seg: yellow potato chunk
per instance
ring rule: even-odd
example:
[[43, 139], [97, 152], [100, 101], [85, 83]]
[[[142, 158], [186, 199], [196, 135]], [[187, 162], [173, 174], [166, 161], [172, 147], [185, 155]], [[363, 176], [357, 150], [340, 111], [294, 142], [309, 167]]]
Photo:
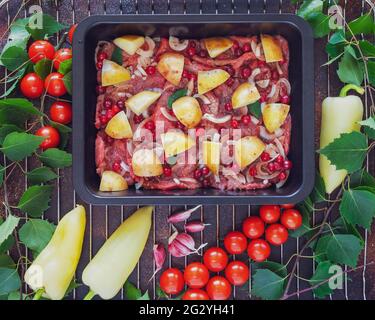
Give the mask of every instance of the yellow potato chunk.
[[159, 61], [157, 65], [157, 69], [162, 76], [168, 81], [173, 84], [177, 86], [180, 82], [182, 75], [184, 67], [184, 56], [180, 54], [176, 53], [166, 53], [161, 56]]
[[132, 138], [133, 134], [130, 124], [126, 115], [124, 111], [120, 111], [122, 112], [117, 113], [108, 123], [105, 129], [106, 134], [111, 137], [115, 139], [117, 139]]
[[163, 169], [162, 164], [159, 158], [156, 153], [154, 149], [140, 149], [133, 153], [132, 162], [132, 168], [135, 175], [141, 177], [152, 177], [161, 175], [163, 173]]
[[230, 76], [230, 74], [224, 70], [220, 69], [212, 69], [214, 70], [204, 71], [199, 71], [198, 74], [198, 92], [199, 94], [203, 94], [210, 91], [219, 86], [228, 80]]
[[188, 128], [193, 128], [197, 126], [200, 122], [202, 117], [202, 112], [198, 100], [194, 98], [189, 96], [185, 96], [178, 99], [172, 104], [172, 108], [174, 113], [178, 120]]
[[219, 142], [207, 141], [203, 141], [202, 145], [203, 151], [203, 160], [206, 166], [216, 175], [219, 173], [220, 159], [221, 143]]
[[101, 75], [102, 81], [102, 86], [108, 86], [116, 84], [127, 81], [131, 78], [130, 71], [125, 68], [112, 61], [108, 60], [104, 60], [103, 63], [102, 71]]
[[243, 169], [252, 163], [261, 155], [265, 148], [265, 144], [258, 137], [254, 136], [246, 136], [236, 141], [234, 148], [234, 154], [236, 163]]
[[125, 106], [130, 109], [136, 114], [139, 115], [142, 113], [149, 107], [158, 100], [161, 95], [161, 92], [158, 92], [145, 90], [145, 91], [140, 92], [126, 100], [125, 102]]
[[115, 172], [111, 171], [104, 171], [101, 178], [101, 181], [99, 189], [101, 191], [107, 192], [116, 191], [121, 191], [126, 190], [128, 189], [128, 185], [126, 180], [119, 174]]
[[204, 39], [204, 43], [210, 57], [214, 58], [218, 56], [232, 47], [233, 43], [233, 41], [228, 38], [220, 37], [213, 37], [215, 38], [210, 38]]
[[272, 103], [274, 104], [269, 104], [265, 105], [262, 111], [263, 121], [267, 130], [271, 133], [274, 133], [284, 122], [285, 121], [290, 109], [290, 106], [285, 104], [277, 103]]
[[232, 96], [232, 103], [233, 109], [235, 109], [243, 107], [253, 103], [259, 100], [260, 99], [260, 95], [258, 90], [254, 84], [246, 82], [237, 87]]
[[114, 40], [114, 44], [123, 50], [128, 54], [130, 55], [134, 55], [139, 48], [144, 44], [145, 40], [146, 39], [142, 36], [132, 35], [124, 35], [126, 36], [119, 37]]
[[276, 39], [273, 37], [269, 35], [261, 35], [261, 40], [265, 57], [267, 63], [282, 61], [283, 60], [283, 56], [282, 51]]
[[161, 138], [164, 151], [167, 158], [178, 154], [184, 152], [189, 149], [195, 145], [195, 141], [190, 137], [184, 133], [180, 131], [169, 130], [167, 133], [161, 134]]

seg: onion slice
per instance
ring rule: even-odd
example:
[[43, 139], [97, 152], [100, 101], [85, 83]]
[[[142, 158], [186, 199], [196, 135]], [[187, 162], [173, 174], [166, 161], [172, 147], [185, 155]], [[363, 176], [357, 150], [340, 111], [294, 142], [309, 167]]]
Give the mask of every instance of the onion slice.
[[211, 104], [211, 102], [205, 95], [201, 94], [196, 94], [192, 97], [200, 99], [203, 103], [204, 104]]
[[219, 124], [221, 124], [230, 121], [231, 117], [231, 115], [226, 115], [222, 117], [218, 118], [211, 114], [205, 113], [202, 118], [214, 123]]
[[160, 109], [160, 110], [163, 116], [167, 119], [174, 122], [178, 121], [176, 117], [172, 116], [166, 109], [167, 108], [163, 107], [161, 108]]
[[176, 51], [182, 51], [186, 49], [188, 47], [189, 41], [187, 40], [180, 41], [177, 37], [171, 36], [169, 38], [169, 44], [170, 48]]

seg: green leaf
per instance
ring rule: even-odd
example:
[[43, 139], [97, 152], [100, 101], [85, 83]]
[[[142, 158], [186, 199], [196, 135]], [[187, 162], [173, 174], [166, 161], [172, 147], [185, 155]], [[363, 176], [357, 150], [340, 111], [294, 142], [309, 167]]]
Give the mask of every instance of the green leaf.
[[[332, 265], [332, 263], [328, 261], [324, 261], [319, 263], [314, 274], [309, 281], [310, 285], [312, 286], [317, 285], [329, 279], [333, 276], [333, 274], [329, 272]], [[314, 294], [319, 298], [323, 298], [333, 292], [329, 285], [329, 282], [325, 282], [318, 287], [314, 289], [313, 290]]]
[[77, 281], [73, 279], [69, 285], [67, 291], [66, 289], [65, 297], [67, 297], [72, 291], [73, 293], [73, 290], [82, 286], [82, 284], [75, 282]]
[[19, 289], [21, 285], [21, 281], [16, 269], [8, 268], [0, 268], [0, 295], [9, 294], [9, 293]]
[[13, 214], [9, 214], [5, 221], [0, 224], [0, 245], [2, 245], [8, 238], [13, 232], [17, 226], [19, 222], [20, 218], [17, 217], [12, 215]]
[[168, 100], [168, 104], [167, 104], [169, 108], [172, 108], [172, 105], [174, 101], [184, 96], [186, 96], [187, 92], [187, 89], [181, 89], [176, 91], [171, 95], [169, 96]]
[[363, 168], [359, 170], [350, 175], [350, 187], [353, 188], [361, 186], [365, 186], [373, 188], [375, 188], [375, 178], [371, 175]]
[[38, 74], [41, 79], [44, 79], [51, 73], [52, 69], [52, 60], [44, 58], [44, 59], [39, 60], [34, 66], [34, 70], [36, 74]]
[[64, 75], [63, 80], [63, 81], [68, 93], [71, 95], [72, 95], [72, 71], [70, 71]]
[[354, 267], [357, 265], [357, 261], [360, 253], [363, 247], [360, 241], [356, 236], [343, 234], [336, 234], [332, 235], [327, 247], [327, 258], [331, 261], [335, 263], [344, 264], [351, 266], [349, 267]]
[[260, 298], [268, 300], [275, 300], [281, 298], [283, 294], [285, 279], [281, 277], [275, 273], [267, 269], [259, 269], [255, 271], [253, 276], [252, 287], [252, 294]]
[[359, 47], [360, 47], [362, 52], [365, 57], [371, 58], [375, 58], [375, 47], [373, 44], [366, 40], [360, 40], [359, 43]]
[[19, 47], [15, 46], [11, 46], [4, 51], [1, 56], [1, 62], [8, 70], [13, 71], [14, 71], [19, 68], [26, 63], [29, 59], [27, 52], [23, 49]]
[[4, 140], [3, 145], [0, 149], [10, 160], [14, 161], [18, 161], [22, 160], [33, 153], [39, 146], [44, 139], [43, 137], [36, 136], [31, 134], [15, 132], [11, 132], [13, 133], [8, 134]]
[[302, 216], [302, 223], [301, 227], [295, 230], [291, 230], [289, 233], [290, 236], [295, 238], [300, 237], [309, 232], [310, 230], [311, 232], [310, 219], [310, 210], [306, 210], [308, 209], [304, 206], [299, 206], [296, 208], [298, 208]]
[[55, 230], [55, 226], [47, 221], [39, 219], [30, 219], [20, 228], [19, 233], [20, 241], [28, 248], [39, 253], [44, 249], [49, 242]]
[[311, 198], [314, 203], [320, 203], [326, 201], [326, 196], [325, 185], [323, 180], [318, 171], [315, 176], [315, 183], [314, 188], [311, 195]]
[[1, 165], [0, 166], [0, 186], [2, 185], [4, 181], [4, 177], [6, 170], [6, 168]]
[[72, 129], [71, 128], [67, 126], [50, 120], [50, 125], [58, 130], [60, 134], [60, 143], [59, 148], [64, 149], [66, 146], [69, 140]]
[[373, 116], [374, 117], [369, 117], [369, 118], [358, 123], [360, 123], [363, 127], [364, 125], [364, 133], [371, 139], [375, 139], [375, 117]]
[[11, 79], [8, 79], [7, 83], [8, 85], [5, 91], [0, 97], [0, 99], [6, 98], [8, 96], [18, 87], [18, 84], [23, 76], [26, 70], [26, 68], [20, 68]]
[[371, 13], [368, 13], [368, 14], [360, 16], [360, 17], [356, 19], [349, 22], [348, 26], [351, 31], [352, 32], [349, 31], [347, 32], [348, 36], [352, 37], [352, 33], [355, 35], [363, 34], [366, 35], [374, 35], [375, 33], [375, 28], [374, 19]]
[[72, 162], [72, 154], [68, 153], [65, 151], [54, 148], [50, 148], [45, 151], [41, 154], [39, 155], [39, 159], [47, 166], [54, 168], [62, 168], [71, 166]]
[[24, 18], [22, 19], [18, 19], [11, 24], [10, 28], [10, 32], [8, 38], [7, 44], [3, 47], [3, 52], [9, 48], [10, 47], [14, 46], [19, 47], [23, 49], [26, 49], [27, 44], [30, 37], [30, 35], [26, 29], [27, 28], [25, 28], [28, 23], [29, 19], [28, 18]]
[[315, 259], [318, 263], [323, 261], [327, 260], [327, 256], [326, 251], [327, 253], [327, 247], [330, 241], [332, 236], [331, 235], [328, 235], [320, 237], [315, 246], [314, 251]]
[[333, 166], [334, 164], [338, 170], [344, 169], [351, 173], [361, 169], [362, 165], [367, 153], [368, 148], [366, 136], [364, 134], [354, 131], [354, 132], [342, 134], [332, 142], [321, 150], [317, 151], [321, 154], [326, 156]]
[[23, 129], [22, 129], [15, 125], [11, 124], [5, 124], [0, 127], [0, 145], [2, 145], [6, 136], [11, 133], [14, 132], [23, 132]]
[[32, 217], [38, 217], [42, 215], [49, 207], [49, 203], [52, 191], [53, 191], [53, 187], [48, 185], [43, 186], [32, 186], [27, 189], [24, 193], [19, 201], [17, 208], [28, 214]]
[[129, 300], [139, 300], [142, 296], [141, 290], [134, 286], [131, 282], [127, 281], [126, 281], [124, 285], [124, 293], [125, 297]]
[[258, 119], [261, 119], [262, 116], [261, 105], [259, 101], [257, 101], [250, 105], [248, 105], [248, 109], [249, 113], [250, 113]]
[[62, 61], [59, 66], [58, 72], [64, 75], [71, 71], [72, 69], [72, 59], [69, 59]]
[[316, 38], [320, 38], [325, 36], [329, 34], [330, 32], [329, 21], [331, 17], [321, 12], [315, 12], [309, 15], [308, 14], [307, 20], [310, 24], [313, 30], [315, 39]]
[[150, 300], [150, 297], [148, 291], [146, 291], [141, 297], [136, 300]]
[[15, 263], [9, 255], [5, 254], [0, 254], [0, 267], [7, 268], [16, 268], [16, 264]]
[[[42, 14], [40, 17], [40, 13], [35, 14], [29, 18], [30, 23], [26, 26], [26, 30], [30, 33], [34, 40], [39, 40], [43, 39], [47, 36], [49, 36], [53, 35], [58, 32], [67, 28], [67, 26], [63, 25], [58, 22], [51, 16], [46, 14]], [[42, 28], [36, 28], [35, 23], [35, 21], [39, 21], [38, 20], [42, 21]]]
[[330, 36], [329, 43], [333, 45], [342, 44], [348, 43], [345, 37], [344, 31], [341, 29], [337, 31]]
[[359, 239], [360, 239], [361, 245], [363, 246], [365, 242], [362, 236], [356, 227], [351, 224], [345, 220], [342, 216], [338, 217], [332, 224], [332, 226], [333, 228], [335, 233], [342, 234], [351, 234], [355, 236]]
[[20, 98], [10, 98], [6, 99], [0, 100], [0, 125], [8, 124], [12, 124], [22, 126], [24, 125], [25, 121], [29, 119], [33, 116], [43, 116], [44, 114], [34, 107], [32, 103], [26, 99]]
[[279, 276], [283, 278], [286, 278], [287, 276], [287, 271], [286, 266], [279, 263], [274, 262], [270, 261], [263, 261], [265, 262], [252, 263], [252, 271], [254, 272], [259, 269], [267, 269], [271, 271]]
[[367, 66], [369, 77], [369, 81], [372, 86], [375, 86], [375, 61], [367, 61]]
[[14, 291], [10, 293], [9, 294], [7, 298], [7, 300], [18, 300], [16, 301], [23, 300], [30, 300], [30, 297], [28, 295], [24, 294], [22, 294], [22, 300], [21, 298], [20, 291], [18, 290], [16, 291]]
[[297, 12], [297, 15], [303, 18], [303, 19], [307, 19], [309, 15], [313, 14], [311, 13], [322, 12], [323, 8], [323, 1], [319, 0], [310, 0], [308, 1], [304, 1]]
[[41, 167], [35, 169], [30, 172], [27, 173], [28, 181], [31, 184], [39, 184], [44, 183], [57, 178], [57, 177], [56, 173], [51, 170], [50, 168], [46, 167]]
[[[11, 249], [15, 243], [15, 239], [14, 239], [13, 235], [9, 235], [6, 239], [6, 240], [1, 243], [0, 241], [0, 253], [3, 253]], [[0, 216], [0, 229], [1, 231], [1, 226], [4, 222], [4, 221]], [[1, 236], [1, 232], [0, 230], [0, 234]]]
[[343, 217], [350, 223], [354, 225], [358, 225], [368, 229], [370, 228], [372, 220], [375, 215], [375, 194], [365, 190], [347, 189], [349, 190], [345, 190], [340, 204], [340, 212]]
[[112, 61], [118, 63], [116, 64], [122, 65], [123, 63], [123, 50], [116, 46], [114, 50], [113, 51], [111, 58]]
[[339, 63], [339, 67], [337, 73], [341, 81], [345, 83], [349, 83], [354, 84], [360, 86], [364, 79], [364, 74], [360, 62], [354, 58], [351, 52], [351, 46], [346, 46], [343, 57]]

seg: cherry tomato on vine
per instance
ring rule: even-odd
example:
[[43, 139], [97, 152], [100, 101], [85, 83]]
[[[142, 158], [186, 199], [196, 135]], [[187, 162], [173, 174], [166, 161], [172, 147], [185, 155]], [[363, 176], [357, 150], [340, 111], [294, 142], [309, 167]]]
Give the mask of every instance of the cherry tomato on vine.
[[278, 221], [280, 217], [280, 207], [276, 205], [264, 205], [260, 207], [260, 216], [263, 221], [268, 224], [274, 223]]
[[289, 209], [294, 208], [294, 204], [284, 204], [280, 206], [284, 209]]
[[258, 262], [262, 262], [266, 260], [269, 256], [271, 252], [271, 250], [270, 246], [267, 241], [266, 241], [262, 239], [255, 239], [250, 242], [247, 249], [248, 255], [253, 261]]
[[206, 287], [206, 290], [209, 297], [213, 300], [226, 300], [230, 297], [232, 289], [230, 284], [227, 279], [221, 276], [213, 276], [209, 281]]
[[187, 285], [191, 288], [195, 289], [199, 289], [205, 286], [207, 283], [209, 279], [209, 272], [206, 266], [203, 264], [199, 262], [193, 262], [186, 266], [185, 270], [184, 271], [184, 279]]
[[286, 228], [290, 230], [295, 230], [302, 226], [303, 221], [302, 220], [302, 216], [298, 210], [294, 209], [287, 209], [286, 211], [285, 209], [281, 216], [281, 222]]
[[77, 24], [73, 24], [75, 25], [72, 25], [68, 32], [68, 38], [70, 43], [72, 44], [73, 42], [73, 37], [75, 30], [77, 26]]
[[227, 251], [231, 254], [240, 254], [246, 250], [247, 246], [247, 239], [243, 233], [236, 231], [232, 231], [227, 234], [224, 239], [224, 246]]
[[160, 288], [167, 294], [178, 294], [183, 289], [184, 285], [184, 279], [183, 275], [181, 271], [175, 268], [169, 268], [164, 271], [161, 275], [160, 280]]
[[40, 144], [40, 148], [44, 150], [51, 148], [54, 148], [59, 146], [60, 142], [60, 135], [57, 129], [54, 128], [50, 126], [44, 126], [37, 130], [38, 131], [34, 134], [45, 138], [43, 142]]
[[238, 286], [240, 286], [246, 283], [249, 278], [249, 269], [247, 265], [241, 261], [231, 261], [227, 266], [225, 270], [225, 276], [229, 282], [233, 285]]
[[222, 249], [218, 247], [212, 247], [205, 251], [203, 258], [204, 263], [209, 270], [214, 272], [218, 272], [224, 270], [228, 262], [228, 257], [225, 251]]
[[52, 105], [50, 109], [50, 118], [55, 122], [57, 122], [63, 124], [68, 124], [71, 122], [72, 118], [72, 107], [70, 103], [62, 101], [57, 101], [52, 104]]
[[23, 77], [20, 83], [20, 87], [22, 94], [28, 98], [32, 99], [39, 98], [42, 94], [44, 89], [43, 80], [35, 73], [29, 73]]
[[263, 235], [264, 231], [265, 228], [264, 223], [259, 217], [254, 216], [246, 218], [243, 222], [242, 229], [242, 230], [245, 235], [246, 236], [251, 239], [255, 239], [260, 237]]
[[45, 88], [50, 95], [57, 97], [59, 97], [67, 93], [67, 92], [63, 79], [63, 75], [57, 72], [53, 72], [46, 77], [45, 82], [44, 81]]
[[55, 50], [54, 46], [49, 42], [44, 40], [37, 40], [31, 44], [28, 50], [28, 53], [29, 57], [33, 63], [37, 63], [40, 60], [45, 58], [48, 59], [52, 60], [54, 58]]
[[182, 300], [209, 300], [209, 297], [205, 290], [199, 289], [188, 289], [184, 294], [182, 298]]
[[277, 246], [282, 244], [286, 242], [288, 238], [288, 232], [286, 228], [283, 225], [279, 224], [272, 224], [266, 229], [265, 234], [266, 240], [270, 243]]
[[72, 50], [68, 48], [63, 48], [56, 51], [56, 52], [53, 59], [53, 64], [55, 69], [58, 70], [62, 61], [68, 60], [72, 58]]

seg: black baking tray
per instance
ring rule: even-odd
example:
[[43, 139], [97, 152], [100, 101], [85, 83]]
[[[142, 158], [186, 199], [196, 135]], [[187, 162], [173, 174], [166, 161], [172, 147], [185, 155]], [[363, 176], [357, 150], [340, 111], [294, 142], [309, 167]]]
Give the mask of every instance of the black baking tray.
[[[298, 16], [285, 14], [251, 14], [247, 15], [98, 15], [87, 18], [78, 25], [74, 35], [73, 84], [73, 105], [74, 109], [73, 126], [73, 172], [74, 186], [81, 199], [89, 203], [107, 205], [136, 204], [267, 204], [296, 203], [306, 198], [313, 188], [315, 167], [314, 154], [314, 120], [313, 35], [310, 26]], [[290, 48], [290, 71], [289, 78], [292, 88], [291, 101], [292, 133], [289, 157], [294, 164], [287, 182], [281, 189], [270, 188], [265, 190], [243, 191], [222, 191], [214, 189], [180, 190], [167, 191], [130, 189], [126, 191], [106, 193], [98, 191], [100, 180], [96, 173], [95, 158], [95, 140], [97, 131], [94, 125], [96, 98], [95, 90], [97, 78], [94, 57], [95, 48], [99, 40], [111, 40], [125, 34], [136, 34], [152, 36], [168, 37], [172, 29], [175, 36], [197, 39], [212, 36], [244, 35], [265, 33], [282, 35], [288, 40]]]

